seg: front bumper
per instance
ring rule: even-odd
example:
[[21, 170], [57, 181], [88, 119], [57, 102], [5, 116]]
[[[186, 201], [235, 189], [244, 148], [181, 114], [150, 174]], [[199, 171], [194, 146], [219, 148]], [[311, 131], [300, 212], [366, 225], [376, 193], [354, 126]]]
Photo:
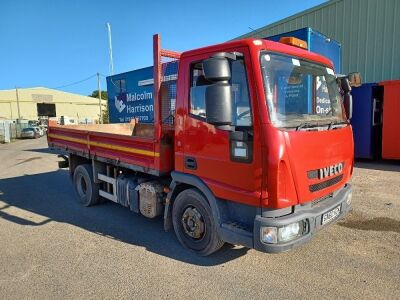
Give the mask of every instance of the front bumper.
[[[268, 212], [256, 216], [254, 224], [253, 239], [255, 249], [264, 252], [273, 253], [284, 252], [301, 245], [308, 241], [317, 231], [330, 225], [341, 219], [347, 215], [351, 207], [351, 203], [347, 203], [348, 196], [352, 191], [351, 185], [346, 184], [342, 189], [338, 191], [331, 197], [313, 206], [311, 202], [303, 205], [294, 206], [294, 210], [293, 213], [282, 216], [274, 217], [268, 215]], [[272, 244], [263, 243], [261, 240], [261, 227], [281, 227], [302, 220], [307, 220], [308, 224], [308, 228], [307, 233], [300, 237], [289, 242]], [[340, 205], [341, 207], [340, 214], [332, 221], [322, 226], [322, 215], [325, 213], [330, 211]], [[277, 210], [275, 210], [274, 215], [276, 216]]]

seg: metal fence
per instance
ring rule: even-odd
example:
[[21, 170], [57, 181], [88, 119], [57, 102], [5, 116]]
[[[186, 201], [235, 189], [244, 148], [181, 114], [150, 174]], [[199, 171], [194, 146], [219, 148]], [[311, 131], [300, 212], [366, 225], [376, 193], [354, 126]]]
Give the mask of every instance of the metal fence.
[[28, 124], [19, 124], [4, 122], [5, 123], [0, 123], [0, 143], [7, 143], [11, 142], [11, 141], [21, 137], [21, 133], [22, 129], [28, 127]]
[[3, 123], [4, 124], [0, 124], [0, 143], [5, 143], [6, 141], [6, 135], [5, 137], [6, 133], [5, 124]]

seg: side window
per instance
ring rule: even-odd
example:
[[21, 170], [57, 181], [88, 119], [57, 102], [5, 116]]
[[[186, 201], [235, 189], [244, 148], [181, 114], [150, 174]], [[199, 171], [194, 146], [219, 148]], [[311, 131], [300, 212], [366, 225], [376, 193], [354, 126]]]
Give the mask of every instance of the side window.
[[233, 111], [234, 115], [233, 118], [235, 126], [252, 126], [252, 118], [248, 87], [248, 83], [246, 73], [245, 65], [243, 59], [239, 59], [232, 62], [231, 72], [232, 76], [231, 80], [233, 96]]
[[[239, 58], [231, 63], [231, 82], [232, 88], [233, 122], [235, 126], [251, 126], [252, 124], [251, 110], [245, 66], [243, 58]], [[205, 103], [205, 91], [207, 86], [213, 83], [206, 80], [204, 77], [202, 62], [199, 62], [192, 64], [191, 69], [190, 105], [190, 114], [205, 119], [206, 118]]]
[[206, 115], [205, 108], [205, 91], [206, 87], [210, 84], [204, 77], [202, 62], [199, 62], [192, 65], [191, 72], [191, 77], [190, 100], [190, 114], [196, 116], [201, 117], [205, 119]]

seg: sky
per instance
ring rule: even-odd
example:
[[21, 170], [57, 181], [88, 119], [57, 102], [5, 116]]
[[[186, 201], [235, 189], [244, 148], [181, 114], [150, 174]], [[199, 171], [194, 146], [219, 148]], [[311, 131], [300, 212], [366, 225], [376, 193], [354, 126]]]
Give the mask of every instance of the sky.
[[[41, 86], [86, 95], [97, 89], [96, 72], [109, 76], [109, 58], [106, 22], [110, 22], [112, 31], [112, 41], [114, 64], [114, 74], [152, 65], [152, 36], [155, 32], [161, 34], [163, 48], [178, 51], [183, 51], [227, 41], [250, 31], [264, 26], [324, 2], [320, 0], [259, 0], [247, 1], [232, 0], [228, 1], [206, 0], [197, 1], [151, 0], [146, 1], [92, 0], [24, 0], [0, 0], [0, 89], [26, 88]], [[105, 77], [101, 77], [102, 90], [106, 89]]]

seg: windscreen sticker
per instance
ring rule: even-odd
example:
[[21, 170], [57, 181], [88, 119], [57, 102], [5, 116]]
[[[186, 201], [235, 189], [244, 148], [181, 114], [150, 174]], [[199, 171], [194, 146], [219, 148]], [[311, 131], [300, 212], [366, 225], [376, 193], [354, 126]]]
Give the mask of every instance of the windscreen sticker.
[[300, 66], [300, 61], [297, 59], [292, 58], [292, 64], [296, 66]]
[[328, 68], [326, 68], [327, 73], [331, 75], [334, 75], [334, 71], [332, 69]]

